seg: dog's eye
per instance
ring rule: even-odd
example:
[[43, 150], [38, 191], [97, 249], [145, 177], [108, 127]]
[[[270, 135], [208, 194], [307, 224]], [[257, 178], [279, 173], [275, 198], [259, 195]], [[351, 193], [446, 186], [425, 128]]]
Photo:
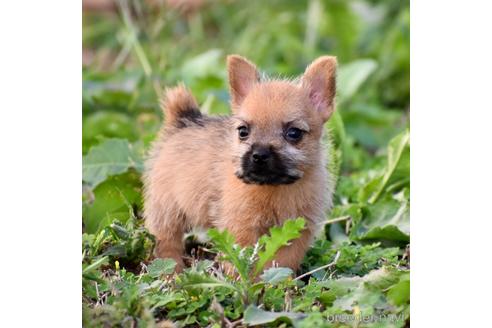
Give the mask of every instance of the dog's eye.
[[241, 140], [245, 140], [249, 135], [249, 131], [247, 127], [245, 126], [242, 126], [238, 127], [238, 133], [239, 137]]
[[294, 128], [292, 127], [288, 129], [285, 135], [285, 138], [289, 141], [295, 142], [300, 141], [303, 135], [303, 131], [297, 128]]

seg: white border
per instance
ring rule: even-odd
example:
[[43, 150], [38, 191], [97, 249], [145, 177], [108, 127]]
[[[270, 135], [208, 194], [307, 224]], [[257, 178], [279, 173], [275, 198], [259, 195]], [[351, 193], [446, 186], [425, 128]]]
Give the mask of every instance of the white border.
[[0, 161], [1, 209], [0, 248], [2, 256], [0, 274], [2, 300], [0, 322], [0, 327], [81, 327], [81, 101], [81, 1], [59, 1], [4, 1], [0, 7], [0, 33], [1, 37], [0, 64], [0, 130], [1, 152]]
[[[0, 54], [0, 131], [1, 153], [0, 168], [2, 219], [0, 246], [3, 255], [0, 276], [2, 287], [2, 311], [0, 326], [32, 326], [69, 327], [81, 325], [80, 245], [81, 219], [80, 199], [81, 159], [81, 1], [12, 1], [3, 3], [0, 10], [0, 32], [2, 43]], [[492, 55], [490, 38], [492, 26], [490, 1], [415, 1], [411, 2], [411, 165], [412, 186], [411, 253], [411, 320], [415, 327], [473, 327], [486, 325], [492, 291], [490, 279], [491, 199], [492, 177], [491, 143], [492, 139], [491, 96]]]
[[472, 327], [487, 326], [492, 292], [490, 274], [492, 223], [491, 209], [492, 135], [491, 77], [492, 72], [491, 31], [491, 3], [486, 1], [415, 1], [411, 1], [411, 280], [411, 322], [416, 327]]

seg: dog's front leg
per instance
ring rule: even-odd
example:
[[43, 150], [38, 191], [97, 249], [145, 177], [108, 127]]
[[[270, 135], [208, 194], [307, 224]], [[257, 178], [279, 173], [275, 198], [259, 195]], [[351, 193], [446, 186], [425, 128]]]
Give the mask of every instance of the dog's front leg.
[[184, 263], [182, 258], [184, 251], [184, 244], [183, 240], [186, 223], [184, 215], [175, 207], [164, 207], [159, 203], [151, 203], [149, 202], [146, 209], [146, 226], [156, 239], [156, 243], [154, 251], [156, 257], [161, 258], [173, 258], [176, 262], [175, 271], [179, 273], [184, 269]]

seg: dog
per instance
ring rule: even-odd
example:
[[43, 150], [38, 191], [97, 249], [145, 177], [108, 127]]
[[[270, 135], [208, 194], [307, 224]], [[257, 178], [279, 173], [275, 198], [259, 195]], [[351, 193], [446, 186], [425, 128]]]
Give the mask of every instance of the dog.
[[145, 203], [144, 207], [145, 225], [156, 238], [155, 256], [175, 259], [177, 273], [183, 270], [184, 233], [195, 227], [227, 229], [242, 247], [252, 245], [273, 226], [282, 224], [285, 220], [302, 217], [307, 221], [301, 236], [279, 250], [274, 261], [269, 266], [276, 265], [297, 270], [316, 233], [332, 205], [333, 179], [327, 170], [328, 154], [322, 141], [324, 125], [335, 110], [336, 76], [337, 59], [331, 56], [322, 56], [310, 64], [300, 78], [293, 80], [263, 78], [253, 63], [239, 55], [229, 55], [227, 60], [232, 116], [208, 116], [201, 113], [193, 95], [182, 85], [166, 90], [162, 105], [165, 121], [151, 150], [144, 175]]

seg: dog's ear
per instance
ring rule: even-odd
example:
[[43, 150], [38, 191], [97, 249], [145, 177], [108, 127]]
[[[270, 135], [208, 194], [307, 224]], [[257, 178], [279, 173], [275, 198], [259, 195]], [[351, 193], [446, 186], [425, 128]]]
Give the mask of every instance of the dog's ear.
[[227, 63], [232, 109], [235, 114], [236, 112], [252, 87], [256, 83], [260, 81], [260, 77], [255, 65], [245, 58], [238, 55], [231, 55], [227, 57]]
[[307, 67], [302, 79], [302, 85], [309, 93], [309, 97], [315, 110], [319, 112], [323, 121], [327, 121], [333, 112], [335, 106], [334, 101], [336, 90], [336, 72], [337, 62], [336, 57], [330, 56], [322, 56], [314, 61]]

